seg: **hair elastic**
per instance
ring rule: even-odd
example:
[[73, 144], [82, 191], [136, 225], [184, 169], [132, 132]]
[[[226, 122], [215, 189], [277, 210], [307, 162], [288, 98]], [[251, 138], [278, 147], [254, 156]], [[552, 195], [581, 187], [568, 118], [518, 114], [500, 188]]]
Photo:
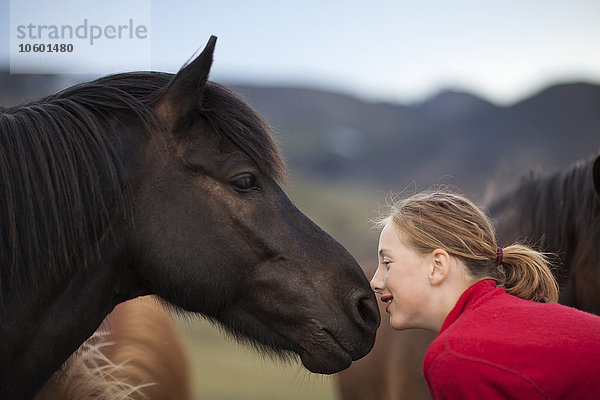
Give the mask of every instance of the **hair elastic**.
[[496, 266], [498, 266], [502, 264], [503, 254], [503, 250], [501, 247], [497, 247], [497, 253]]

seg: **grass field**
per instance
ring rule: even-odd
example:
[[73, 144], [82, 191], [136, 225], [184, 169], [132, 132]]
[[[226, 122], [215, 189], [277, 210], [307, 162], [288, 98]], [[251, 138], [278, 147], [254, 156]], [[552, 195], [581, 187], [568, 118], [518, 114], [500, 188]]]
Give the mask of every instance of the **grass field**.
[[374, 231], [372, 221], [380, 216], [379, 209], [385, 210], [385, 200], [389, 193], [372, 187], [358, 186], [351, 182], [343, 182], [323, 181], [300, 176], [292, 175], [289, 183], [284, 189], [290, 198], [298, 208], [348, 249], [359, 262], [364, 261], [374, 262], [377, 258], [377, 252], [378, 232]]
[[193, 400], [200, 400], [322, 400], [336, 400], [332, 377], [312, 374], [303, 368], [299, 362], [284, 362], [261, 356], [256, 351], [235, 342], [209, 323], [202, 320], [178, 321], [186, 342], [192, 367]]

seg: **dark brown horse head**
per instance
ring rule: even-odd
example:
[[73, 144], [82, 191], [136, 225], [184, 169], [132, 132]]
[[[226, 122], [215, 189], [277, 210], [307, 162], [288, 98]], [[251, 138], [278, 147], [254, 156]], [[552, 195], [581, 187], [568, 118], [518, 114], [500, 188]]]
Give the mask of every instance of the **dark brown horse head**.
[[321, 373], [335, 373], [370, 351], [380, 319], [375, 297], [361, 268], [343, 247], [298, 210], [279, 187], [285, 173], [282, 158], [267, 125], [248, 105], [222, 86], [208, 81], [215, 41], [212, 37], [204, 51], [175, 75], [152, 72], [138, 72], [113, 75], [76, 86], [30, 104], [3, 109], [0, 114], [0, 240], [0, 358], [6, 361], [0, 367], [0, 398], [29, 398], [94, 330], [117, 303], [142, 294], [156, 294], [184, 310], [200, 313], [222, 325], [236, 337], [279, 355], [298, 354], [308, 370]]
[[214, 36], [203, 52], [173, 78], [155, 104], [155, 108], [165, 127], [168, 145], [148, 154], [135, 209], [133, 239], [140, 271], [150, 289], [170, 302], [190, 311], [202, 313], [219, 322], [236, 335], [277, 351], [292, 351], [299, 354], [304, 365], [313, 372], [332, 373], [345, 368], [370, 350], [379, 321], [378, 311], [365, 277], [360, 268], [345, 249], [298, 210], [285, 195], [278, 183], [284, 173], [282, 159], [266, 125], [256, 113], [236, 96], [223, 87], [207, 81], [215, 42]]

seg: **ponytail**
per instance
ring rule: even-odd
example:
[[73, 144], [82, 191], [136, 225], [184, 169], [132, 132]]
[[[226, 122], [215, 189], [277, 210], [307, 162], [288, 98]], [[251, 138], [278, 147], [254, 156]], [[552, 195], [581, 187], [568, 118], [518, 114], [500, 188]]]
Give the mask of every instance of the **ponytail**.
[[498, 284], [504, 287], [509, 294], [528, 300], [540, 302], [557, 302], [559, 288], [556, 280], [549, 266], [548, 258], [543, 254], [522, 245], [514, 244], [503, 249], [502, 262], [498, 271]]

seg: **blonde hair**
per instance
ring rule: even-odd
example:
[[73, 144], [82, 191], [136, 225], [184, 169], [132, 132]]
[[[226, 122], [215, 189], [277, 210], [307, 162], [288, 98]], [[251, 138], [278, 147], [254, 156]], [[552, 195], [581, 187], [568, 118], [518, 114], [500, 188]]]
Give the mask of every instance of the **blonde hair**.
[[493, 279], [509, 293], [521, 298], [541, 302], [558, 302], [558, 285], [553, 275], [546, 255], [520, 244], [514, 244], [502, 249], [501, 263], [497, 264], [499, 251], [493, 227], [489, 219], [479, 207], [465, 197], [444, 191], [425, 191], [395, 203], [392, 207], [391, 213], [380, 221], [379, 226], [384, 225], [391, 221], [398, 232], [402, 234], [407, 244], [420, 253], [425, 254], [439, 248], [462, 260], [466, 266], [469, 274], [477, 280]]

